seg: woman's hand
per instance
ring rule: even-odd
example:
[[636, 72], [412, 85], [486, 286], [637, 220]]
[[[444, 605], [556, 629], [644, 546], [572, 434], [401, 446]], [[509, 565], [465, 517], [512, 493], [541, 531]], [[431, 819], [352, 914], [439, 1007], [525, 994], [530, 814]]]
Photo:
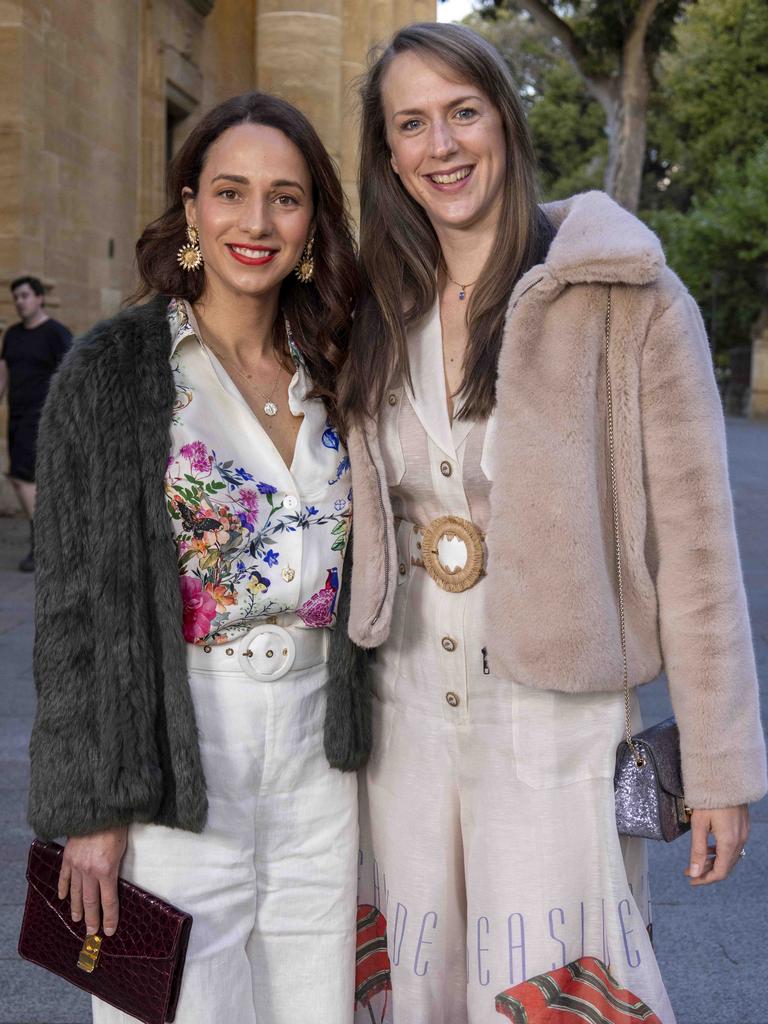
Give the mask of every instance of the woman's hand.
[[98, 931], [103, 907], [103, 931], [106, 936], [113, 935], [117, 927], [119, 910], [117, 888], [118, 870], [127, 844], [127, 826], [121, 826], [96, 832], [87, 836], [69, 838], [65, 847], [58, 885], [58, 899], [65, 899], [69, 891], [71, 899], [71, 914], [73, 922], [79, 922], [84, 914], [87, 933], [94, 934]]
[[[741, 853], [745, 846], [750, 830], [748, 805], [711, 810], [697, 809], [693, 810], [691, 822], [691, 851], [690, 862], [684, 873], [690, 878], [692, 886], [705, 885], [724, 880], [738, 861]], [[710, 846], [708, 841], [711, 832], [715, 843]]]

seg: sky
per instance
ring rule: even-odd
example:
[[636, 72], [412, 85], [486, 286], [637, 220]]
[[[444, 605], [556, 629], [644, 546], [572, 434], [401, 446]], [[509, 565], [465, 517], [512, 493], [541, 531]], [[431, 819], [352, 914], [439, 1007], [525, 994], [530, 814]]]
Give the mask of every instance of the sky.
[[446, 0], [446, 2], [437, 2], [437, 20], [441, 22], [446, 22], [457, 21], [461, 19], [471, 12], [473, 5], [472, 0]]

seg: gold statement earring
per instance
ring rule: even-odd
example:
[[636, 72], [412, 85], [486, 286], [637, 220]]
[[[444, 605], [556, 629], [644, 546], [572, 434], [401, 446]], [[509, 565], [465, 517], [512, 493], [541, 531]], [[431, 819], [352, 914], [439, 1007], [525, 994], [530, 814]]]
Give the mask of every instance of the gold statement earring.
[[297, 277], [302, 284], [307, 284], [311, 282], [313, 278], [315, 265], [313, 256], [314, 236], [311, 236], [307, 241], [301, 256], [294, 270]]
[[194, 271], [199, 269], [203, 264], [203, 257], [199, 245], [199, 234], [197, 228], [191, 225], [187, 225], [187, 234], [188, 242], [179, 249], [177, 255], [177, 261], [182, 268], [187, 271]]

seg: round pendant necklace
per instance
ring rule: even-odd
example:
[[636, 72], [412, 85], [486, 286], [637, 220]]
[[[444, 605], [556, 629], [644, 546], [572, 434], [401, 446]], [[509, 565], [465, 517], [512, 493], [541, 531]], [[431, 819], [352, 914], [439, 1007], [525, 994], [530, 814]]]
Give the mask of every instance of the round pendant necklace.
[[278, 373], [272, 388], [267, 396], [252, 380], [250, 376], [246, 374], [235, 365], [237, 371], [250, 386], [254, 387], [259, 394], [265, 401], [263, 408], [264, 413], [270, 417], [274, 417], [278, 411], [278, 407], [273, 398], [275, 392], [279, 383], [282, 367], [278, 368]]
[[254, 388], [265, 401], [263, 406], [263, 410], [266, 415], [273, 418], [278, 412], [278, 407], [274, 399], [274, 395], [279, 383], [282, 367], [278, 367], [278, 372], [274, 383], [268, 395], [264, 393], [252, 379], [250, 375], [245, 374], [236, 363], [225, 358], [212, 349], [221, 362], [225, 363], [229, 361], [237, 372], [249, 386]]

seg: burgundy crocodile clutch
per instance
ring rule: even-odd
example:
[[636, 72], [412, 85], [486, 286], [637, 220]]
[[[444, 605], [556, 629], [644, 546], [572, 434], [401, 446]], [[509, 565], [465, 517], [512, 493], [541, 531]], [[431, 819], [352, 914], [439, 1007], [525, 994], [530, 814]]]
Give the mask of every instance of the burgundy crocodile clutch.
[[191, 925], [192, 917], [122, 878], [118, 883], [120, 914], [116, 934], [85, 945], [86, 931], [83, 921], [76, 924], [71, 921], [69, 898], [59, 901], [57, 888], [63, 850], [61, 845], [34, 840], [30, 850], [27, 869], [28, 890], [18, 949], [21, 957], [39, 965], [146, 1024], [163, 1024], [174, 1020]]

